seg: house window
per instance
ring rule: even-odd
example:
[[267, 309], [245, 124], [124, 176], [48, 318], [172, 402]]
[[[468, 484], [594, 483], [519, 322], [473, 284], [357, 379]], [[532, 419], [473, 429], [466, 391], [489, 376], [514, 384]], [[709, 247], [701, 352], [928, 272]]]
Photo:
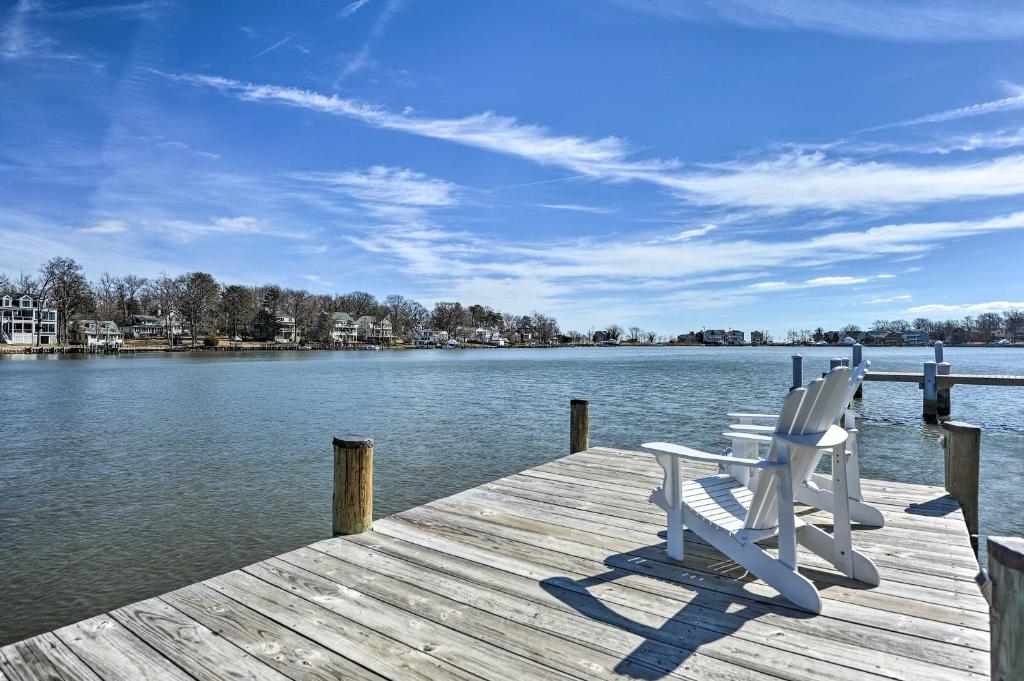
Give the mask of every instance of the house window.
[[9, 296], [5, 296], [2, 300], [2, 305], [5, 307], [11, 307], [12, 305], [12, 300]]
[[26, 308], [32, 308], [32, 298], [25, 296], [20, 301], [21, 307]]

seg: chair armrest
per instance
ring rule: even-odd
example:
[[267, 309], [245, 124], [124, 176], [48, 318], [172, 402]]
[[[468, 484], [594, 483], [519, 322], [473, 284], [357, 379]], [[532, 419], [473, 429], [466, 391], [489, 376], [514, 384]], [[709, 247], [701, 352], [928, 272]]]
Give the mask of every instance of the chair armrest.
[[750, 424], [730, 424], [729, 428], [739, 432], [756, 433], [772, 433], [776, 430], [774, 426]]
[[788, 464], [755, 459], [718, 455], [698, 451], [684, 446], [662, 442], [643, 443], [641, 447], [661, 453], [687, 459], [731, 466], [742, 466], [750, 468], [767, 469], [783, 467]]
[[744, 413], [731, 412], [726, 414], [727, 417], [736, 419], [743, 418], [767, 420], [777, 420], [780, 416], [776, 414]]
[[831, 425], [826, 431], [819, 433], [812, 433], [803, 435], [783, 434], [776, 433], [774, 436], [786, 442], [801, 446], [821, 448], [829, 448], [837, 446], [846, 442], [848, 438], [848, 432], [843, 428], [836, 425]]
[[765, 444], [769, 444], [773, 441], [771, 436], [761, 435], [755, 433], [733, 432], [726, 432], [722, 435], [736, 441], [744, 441], [761, 443]]

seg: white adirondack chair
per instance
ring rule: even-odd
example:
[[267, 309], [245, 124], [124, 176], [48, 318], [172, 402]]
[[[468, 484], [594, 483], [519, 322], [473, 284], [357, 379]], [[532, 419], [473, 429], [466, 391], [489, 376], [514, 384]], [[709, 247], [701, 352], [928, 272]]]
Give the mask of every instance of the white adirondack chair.
[[[857, 389], [862, 383], [870, 365], [869, 360], [864, 360], [851, 373], [846, 392], [847, 398], [835, 415], [834, 423], [845, 427], [848, 434], [846, 459], [850, 514], [851, 520], [866, 525], [879, 527], [884, 526], [884, 518], [880, 510], [864, 503], [859, 474], [859, 432], [856, 425], [856, 413], [849, 406]], [[755, 458], [759, 456], [759, 445], [771, 443], [771, 438], [765, 434], [775, 431], [775, 425], [757, 425], [754, 421], [777, 421], [779, 415], [746, 413], [730, 413], [726, 415], [738, 421], [728, 427], [735, 432], [760, 434], [762, 438], [736, 440], [730, 452], [734, 457]], [[799, 502], [832, 513], [834, 504], [833, 480], [832, 476], [816, 473], [817, 465], [816, 461], [804, 478], [795, 480], [794, 497]], [[726, 470], [749, 485], [753, 481], [726, 468]], [[819, 454], [819, 460], [824, 451]]]
[[[812, 582], [797, 571], [797, 542], [830, 562], [847, 576], [877, 586], [880, 575], [871, 560], [853, 549], [848, 505], [837, 501], [834, 510], [834, 534], [829, 534], [795, 516], [792, 479], [803, 479], [818, 461], [820, 450], [832, 451], [836, 500], [847, 499], [846, 430], [834, 424], [834, 413], [845, 398], [850, 369], [838, 366], [825, 377], [789, 393], [771, 438], [771, 446], [766, 459], [746, 459], [705, 453], [672, 443], [650, 442], [641, 446], [652, 451], [665, 473], [663, 484], [652, 492], [651, 501], [667, 512], [667, 553], [672, 559], [683, 560], [683, 531], [686, 527], [778, 591], [797, 606], [816, 613], [821, 611], [821, 597]], [[733, 475], [722, 473], [685, 481], [681, 474], [681, 459], [747, 468], [760, 473], [750, 489]], [[756, 542], [778, 535], [778, 558], [763, 549]], [[755, 434], [725, 434], [734, 438], [761, 438]]]

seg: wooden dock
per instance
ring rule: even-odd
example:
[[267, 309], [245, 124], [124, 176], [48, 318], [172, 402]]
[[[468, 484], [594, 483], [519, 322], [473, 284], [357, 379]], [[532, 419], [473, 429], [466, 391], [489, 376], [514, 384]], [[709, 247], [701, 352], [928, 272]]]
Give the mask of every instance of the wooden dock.
[[[881, 572], [882, 584], [874, 589], [849, 580], [807, 551], [800, 550], [801, 569], [818, 584], [825, 605], [818, 617], [793, 609], [773, 591], [688, 533], [686, 560], [678, 564], [665, 556], [664, 514], [646, 500], [661, 476], [652, 456], [596, 447], [375, 522], [372, 532], [327, 540], [0, 649], [0, 679], [271, 679], [296, 681], [338, 679], [671, 679], [744, 681], [753, 679], [946, 681], [989, 678], [989, 609], [973, 580], [978, 568], [959, 506], [940, 488], [864, 480], [866, 501], [884, 510], [886, 528], [854, 528], [854, 545], [874, 560]], [[804, 509], [804, 519], [827, 526], [832, 516]], [[687, 475], [706, 474], [708, 469], [696, 463], [685, 467]]]
[[[1024, 376], [1016, 375], [941, 374], [935, 376], [938, 389], [948, 388], [957, 385], [975, 385], [1024, 387]], [[907, 372], [881, 372], [871, 371], [865, 376], [864, 381], [885, 382], [902, 382], [923, 384], [925, 377], [923, 373]]]

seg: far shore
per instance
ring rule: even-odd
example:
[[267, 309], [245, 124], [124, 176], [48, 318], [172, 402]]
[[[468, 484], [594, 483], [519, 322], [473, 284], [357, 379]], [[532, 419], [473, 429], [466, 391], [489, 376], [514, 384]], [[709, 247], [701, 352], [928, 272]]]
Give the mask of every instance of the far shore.
[[[0, 345], [0, 355], [39, 354], [122, 354], [172, 352], [295, 352], [328, 351], [362, 352], [371, 351], [407, 351], [437, 349], [450, 350], [482, 350], [592, 348], [682, 347], [697, 348], [787, 348], [796, 350], [810, 348], [829, 348], [845, 350], [853, 346], [840, 344], [818, 345], [768, 344], [720, 345], [716, 344], [624, 342], [614, 346], [589, 343], [573, 343], [546, 345], [540, 344], [525, 344], [498, 346], [476, 343], [465, 343], [455, 346], [438, 345], [432, 346], [418, 346], [407, 344], [397, 344], [388, 346], [352, 345], [270, 343], [250, 341], [235, 342], [223, 341], [215, 346], [207, 346], [200, 342], [193, 346], [188, 341], [174, 346], [134, 341], [115, 348], [105, 348], [98, 346], [85, 347], [71, 344], [49, 345], [9, 344]], [[1024, 348], [1024, 343], [1001, 345], [978, 343], [953, 344], [943, 343], [946, 348]], [[872, 350], [896, 348], [932, 348], [932, 344], [920, 346], [904, 345], [864, 345]]]

